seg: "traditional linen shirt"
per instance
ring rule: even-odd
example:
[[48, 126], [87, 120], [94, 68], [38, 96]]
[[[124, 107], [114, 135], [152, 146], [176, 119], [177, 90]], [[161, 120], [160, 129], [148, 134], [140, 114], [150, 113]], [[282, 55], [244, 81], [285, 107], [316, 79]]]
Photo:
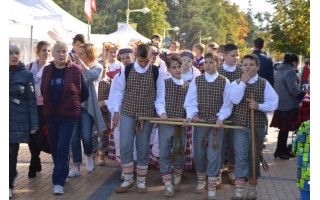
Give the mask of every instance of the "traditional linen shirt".
[[[239, 80], [236, 80], [231, 83], [230, 95], [230, 99], [233, 104], [239, 104], [242, 100], [244, 101], [247, 99], [243, 99], [247, 85], [255, 84], [258, 80], [262, 80], [265, 82], [265, 86], [263, 92], [263, 98], [261, 102], [257, 101], [258, 105], [258, 110], [262, 112], [272, 112], [277, 108], [278, 102], [278, 96], [277, 94], [269, 83], [257, 75], [256, 75], [248, 81], [247, 84]], [[248, 111], [250, 116], [250, 114], [250, 108]], [[252, 125], [248, 126], [246, 127], [252, 127], [250, 126]], [[234, 118], [236, 117], [238, 116], [234, 116]], [[248, 120], [250, 120], [250, 117], [249, 118]]]
[[[199, 112], [198, 95], [196, 81], [197, 78], [202, 77], [200, 76], [191, 81], [188, 91], [184, 104], [184, 108], [186, 109], [187, 114], [187, 118], [188, 118], [192, 119], [195, 114], [196, 116]], [[226, 79], [225, 87], [220, 89], [222, 90], [223, 88], [223, 103], [218, 113], [215, 114], [218, 120], [223, 120], [230, 116], [232, 109], [232, 105], [229, 99], [229, 94], [230, 84], [229, 80]], [[206, 81], [210, 83], [214, 82], [220, 74], [217, 71], [215, 74], [211, 75], [206, 72], [201, 76], [204, 76]]]
[[177, 79], [173, 77], [170, 78], [165, 80], [165, 86], [162, 91], [162, 96], [161, 94], [162, 99], [157, 99], [155, 103], [156, 110], [158, 115], [161, 116], [161, 114], [166, 113], [169, 118], [185, 118], [185, 109], [183, 108], [183, 104], [186, 96], [189, 84], [187, 83], [182, 79]]
[[[123, 98], [125, 93], [126, 87], [125, 69], [123, 68], [120, 75], [118, 80], [117, 83], [114, 97], [115, 99], [113, 108], [113, 112], [119, 112], [121, 107]], [[161, 90], [163, 90], [164, 84], [162, 73], [159, 73], [158, 80], [157, 78], [156, 85], [156, 98], [164, 98], [162, 97], [161, 96]], [[148, 64], [145, 68], [143, 68], [139, 65], [137, 61], [135, 61], [130, 73], [134, 70], [135, 70], [135, 72], [142, 74], [142, 73], [146, 73], [147, 71], [152, 65]], [[152, 82], [152, 86], [154, 85]]]

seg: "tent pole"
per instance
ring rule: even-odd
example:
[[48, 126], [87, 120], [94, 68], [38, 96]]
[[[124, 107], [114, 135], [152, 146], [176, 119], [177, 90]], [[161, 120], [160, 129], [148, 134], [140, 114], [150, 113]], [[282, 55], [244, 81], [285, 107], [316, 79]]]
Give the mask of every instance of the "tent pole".
[[88, 18], [88, 31], [87, 36], [89, 43], [90, 41], [90, 23]]

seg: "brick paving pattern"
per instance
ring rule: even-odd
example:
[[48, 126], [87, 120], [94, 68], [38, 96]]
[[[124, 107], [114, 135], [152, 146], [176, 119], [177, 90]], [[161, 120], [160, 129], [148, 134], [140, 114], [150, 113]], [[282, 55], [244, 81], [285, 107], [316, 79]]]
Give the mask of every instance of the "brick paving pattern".
[[[51, 179], [53, 165], [51, 155], [41, 152], [42, 171], [37, 174], [36, 178], [28, 179], [28, 171], [30, 156], [27, 144], [21, 144], [19, 152], [17, 168], [19, 174], [15, 184], [13, 200], [48, 200], [55, 199], [78, 200], [102, 200], [106, 199], [113, 200], [123, 200], [168, 199], [163, 196], [163, 185], [159, 170], [154, 168], [149, 168], [146, 181], [148, 189], [148, 193], [144, 194], [139, 194], [135, 191], [135, 187], [131, 189], [126, 193], [120, 194], [115, 193], [114, 189], [121, 184], [120, 177], [121, 172], [112, 160], [107, 160], [107, 165], [102, 167], [96, 165], [94, 171], [90, 173], [86, 172], [85, 163], [81, 167], [81, 176], [69, 179], [64, 188], [65, 195], [58, 196], [53, 194], [53, 187]], [[300, 199], [300, 194], [295, 184], [297, 163], [297, 159], [284, 160], [274, 159], [273, 154], [276, 147], [278, 129], [269, 128], [268, 135], [268, 141], [263, 153], [265, 159], [269, 165], [269, 171], [265, 172], [261, 167], [261, 176], [258, 186], [258, 199], [263, 200], [291, 200]], [[191, 171], [185, 171], [183, 177], [182, 187], [180, 192], [176, 192], [175, 196], [169, 199], [185, 200], [207, 199], [207, 192], [200, 194], [194, 194], [193, 191], [196, 186], [197, 181], [195, 172]], [[234, 186], [227, 184], [227, 176], [223, 176], [223, 183], [221, 188], [217, 190], [217, 199], [231, 199], [234, 190]], [[291, 144], [291, 132], [287, 143]], [[269, 123], [271, 120], [272, 115], [269, 115]]]

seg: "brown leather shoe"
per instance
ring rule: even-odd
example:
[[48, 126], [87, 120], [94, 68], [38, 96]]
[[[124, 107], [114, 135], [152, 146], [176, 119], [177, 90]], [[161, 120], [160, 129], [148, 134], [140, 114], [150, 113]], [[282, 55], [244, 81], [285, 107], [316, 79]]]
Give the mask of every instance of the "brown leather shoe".
[[118, 186], [120, 187], [116, 188], [116, 193], [123, 193], [127, 191], [133, 187], [134, 185], [134, 183], [129, 184], [128, 186], [124, 187]]
[[200, 194], [204, 193], [205, 189], [206, 188], [198, 189], [196, 188], [193, 192], [196, 194]]
[[146, 188], [141, 188], [137, 187], [136, 191], [141, 194], [147, 193], [147, 188], [145, 187]]

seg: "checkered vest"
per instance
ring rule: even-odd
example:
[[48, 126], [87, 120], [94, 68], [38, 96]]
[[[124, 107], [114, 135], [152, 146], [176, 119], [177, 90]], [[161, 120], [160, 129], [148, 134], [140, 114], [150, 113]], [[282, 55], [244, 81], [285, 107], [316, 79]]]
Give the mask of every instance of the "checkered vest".
[[226, 77], [230, 82], [231, 83], [235, 80], [239, 79], [239, 77], [240, 79], [242, 75], [242, 71], [239, 65], [237, 65], [236, 68], [237, 69], [233, 72], [229, 72], [223, 69], [223, 66], [218, 67], [217, 70], [219, 74]]
[[223, 94], [226, 82], [226, 77], [219, 75], [218, 76], [215, 81], [210, 83], [206, 81], [205, 76], [206, 75], [202, 75], [195, 78], [196, 88], [197, 86], [198, 104], [198, 108], [199, 112], [198, 114], [200, 118], [206, 120], [208, 123], [215, 124], [217, 119], [216, 115], [220, 110], [223, 104]]
[[[242, 99], [238, 105], [234, 105], [233, 108], [233, 120], [235, 124], [240, 126], [247, 127], [251, 127], [251, 111], [249, 107], [249, 103], [245, 100], [247, 99], [251, 99], [250, 94], [253, 93], [254, 99], [258, 104], [260, 104], [264, 102], [264, 93], [266, 82], [266, 80], [260, 77], [258, 77], [258, 81], [253, 84], [247, 84], [244, 95]], [[255, 109], [254, 114], [254, 119], [255, 127], [263, 127], [267, 124], [265, 124], [266, 117], [264, 112]], [[240, 79], [236, 80], [239, 84], [240, 80]]]
[[173, 80], [170, 77], [169, 79], [165, 79], [165, 89], [166, 93], [165, 94], [166, 110], [167, 116], [170, 118], [186, 118], [186, 112], [183, 106], [187, 92], [189, 87], [189, 83], [185, 82], [184, 85], [179, 85], [175, 84]]
[[[219, 67], [218, 66], [217, 70], [219, 74], [226, 77], [230, 82], [231, 83], [235, 80], [240, 79], [242, 75], [242, 71], [240, 65], [238, 65], [236, 66], [236, 70], [233, 72], [229, 72], [223, 69], [223, 65]], [[232, 122], [233, 115], [233, 111], [230, 117], [229, 115], [229, 117], [225, 120], [231, 120]]]
[[109, 94], [111, 82], [108, 78], [108, 80], [104, 81], [106, 80], [100, 80], [98, 88], [98, 101], [108, 100], [107, 99], [109, 98]]
[[156, 115], [155, 108], [154, 104], [156, 99], [156, 93], [153, 73], [152, 72], [152, 67], [151, 65], [145, 73], [139, 73], [134, 69], [130, 70], [126, 83], [126, 87], [125, 92], [122, 103], [121, 109], [121, 113], [129, 116], [138, 117], [155, 117]]

